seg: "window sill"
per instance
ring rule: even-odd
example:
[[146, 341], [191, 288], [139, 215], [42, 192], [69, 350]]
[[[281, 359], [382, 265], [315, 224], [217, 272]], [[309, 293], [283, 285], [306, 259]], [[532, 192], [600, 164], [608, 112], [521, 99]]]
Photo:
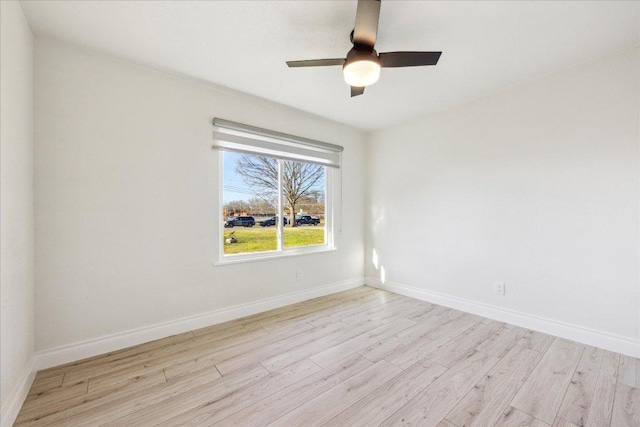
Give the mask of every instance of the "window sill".
[[334, 247], [321, 246], [321, 247], [312, 249], [312, 247], [308, 247], [301, 250], [291, 250], [283, 252], [267, 252], [259, 254], [241, 255], [229, 255], [218, 261], [213, 262], [214, 267], [221, 266], [246, 263], [260, 261], [265, 261], [298, 256], [324, 253], [336, 251], [338, 249]]

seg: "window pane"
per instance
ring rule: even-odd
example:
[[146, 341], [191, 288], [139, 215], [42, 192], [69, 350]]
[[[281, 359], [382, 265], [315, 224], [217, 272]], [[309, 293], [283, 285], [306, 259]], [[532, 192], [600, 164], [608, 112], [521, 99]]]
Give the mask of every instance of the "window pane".
[[289, 161], [283, 161], [282, 172], [282, 189], [283, 211], [289, 223], [284, 228], [284, 247], [292, 247], [325, 244], [325, 203], [326, 195], [325, 190], [326, 174], [325, 167], [309, 163]]
[[224, 220], [223, 239], [224, 255], [269, 251], [277, 250], [277, 228], [275, 224], [275, 218], [277, 214], [278, 163], [276, 159], [259, 156], [228, 152], [223, 152], [223, 211], [222, 216]]

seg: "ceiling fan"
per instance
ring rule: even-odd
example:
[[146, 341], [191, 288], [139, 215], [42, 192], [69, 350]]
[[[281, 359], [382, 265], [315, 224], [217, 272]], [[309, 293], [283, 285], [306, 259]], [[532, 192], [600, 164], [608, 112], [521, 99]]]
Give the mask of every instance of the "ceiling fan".
[[358, 0], [355, 25], [350, 37], [353, 47], [347, 54], [346, 58], [291, 61], [287, 61], [288, 67], [342, 66], [345, 81], [351, 86], [351, 97], [362, 95], [366, 86], [374, 84], [379, 78], [381, 67], [403, 67], [436, 65], [442, 52], [417, 52], [413, 51], [377, 53], [374, 47], [376, 41], [381, 0]]

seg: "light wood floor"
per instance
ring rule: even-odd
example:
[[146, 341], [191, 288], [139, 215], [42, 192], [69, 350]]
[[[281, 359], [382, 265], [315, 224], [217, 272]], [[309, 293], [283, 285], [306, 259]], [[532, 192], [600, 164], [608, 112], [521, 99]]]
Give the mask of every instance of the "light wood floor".
[[136, 425], [365, 426], [410, 424], [445, 427], [484, 426], [640, 426], [640, 360], [372, 288], [363, 287], [175, 336], [39, 372], [17, 420], [17, 425], [89, 425], [132, 426]]

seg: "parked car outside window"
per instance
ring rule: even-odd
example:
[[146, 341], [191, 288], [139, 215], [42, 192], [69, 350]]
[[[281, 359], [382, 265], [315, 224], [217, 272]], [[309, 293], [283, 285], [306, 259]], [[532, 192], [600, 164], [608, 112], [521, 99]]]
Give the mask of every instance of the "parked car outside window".
[[[262, 221], [259, 222], [260, 226], [264, 227], [271, 226], [275, 226], [277, 222], [277, 216], [273, 216], [275, 217], [272, 217]], [[284, 221], [284, 225], [287, 225], [289, 222], [287, 218], [285, 216]]]
[[239, 216], [226, 221], [224, 227], [227, 228], [232, 228], [235, 226], [253, 227], [255, 224], [255, 219], [251, 216]]
[[316, 217], [313, 217], [309, 215], [296, 215], [295, 219], [296, 221], [296, 225], [303, 225], [303, 224], [316, 226], [320, 223], [320, 219]]

